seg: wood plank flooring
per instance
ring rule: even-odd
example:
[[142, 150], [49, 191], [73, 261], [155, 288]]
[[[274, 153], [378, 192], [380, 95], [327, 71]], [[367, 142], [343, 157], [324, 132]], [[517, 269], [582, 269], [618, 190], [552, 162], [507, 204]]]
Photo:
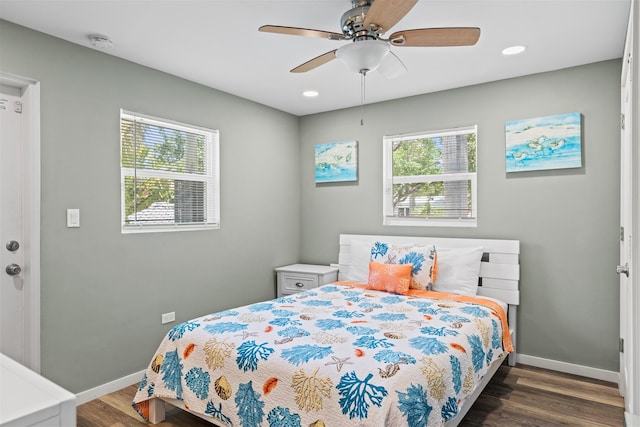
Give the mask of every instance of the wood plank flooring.
[[[616, 384], [523, 365], [512, 367], [502, 365], [460, 425], [461, 427], [492, 426], [508, 427], [512, 426], [523, 427], [536, 426], [543, 427], [566, 426], [602, 426], [621, 427], [624, 423], [624, 405]], [[138, 427], [147, 425], [130, 405], [138, 386], [133, 385], [77, 407], [77, 427]], [[169, 427], [211, 426], [203, 420], [178, 409], [167, 410], [166, 421], [157, 425]]]

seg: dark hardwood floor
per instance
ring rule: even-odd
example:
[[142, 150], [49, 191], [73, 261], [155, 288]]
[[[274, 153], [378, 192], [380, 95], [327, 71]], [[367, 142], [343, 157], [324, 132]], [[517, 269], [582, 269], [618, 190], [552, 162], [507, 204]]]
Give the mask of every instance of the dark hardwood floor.
[[[503, 365], [499, 370], [461, 423], [461, 427], [483, 426], [518, 427], [538, 426], [542, 427], [565, 426], [623, 426], [624, 404], [616, 384], [523, 365], [512, 367]], [[137, 388], [133, 385], [77, 407], [78, 427], [129, 427], [147, 425], [131, 407], [131, 402]], [[211, 426], [203, 420], [177, 409], [167, 410], [166, 421], [157, 425], [166, 427]]]

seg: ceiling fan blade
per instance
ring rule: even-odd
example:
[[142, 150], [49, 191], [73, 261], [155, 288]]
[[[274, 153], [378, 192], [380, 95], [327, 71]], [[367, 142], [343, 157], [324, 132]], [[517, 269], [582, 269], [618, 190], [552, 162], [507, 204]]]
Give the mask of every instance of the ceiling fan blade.
[[318, 67], [336, 58], [336, 49], [325, 53], [310, 60], [290, 70], [290, 72], [295, 73], [303, 73], [309, 71]]
[[341, 40], [345, 38], [343, 34], [319, 30], [301, 28], [284, 26], [264, 25], [259, 28], [259, 31], [272, 33], [301, 36], [321, 38], [335, 40]]
[[421, 47], [470, 46], [476, 44], [480, 35], [480, 29], [475, 27], [448, 27], [446, 28], [433, 28], [406, 30], [393, 33], [389, 38], [392, 45], [397, 46]]
[[398, 77], [404, 74], [408, 71], [406, 66], [391, 50], [384, 58], [377, 70], [381, 75], [387, 79], [393, 79]]
[[417, 0], [375, 0], [368, 11], [364, 21], [364, 27], [368, 29], [372, 23], [373, 24], [382, 29], [381, 34], [387, 31], [403, 18], [414, 6], [417, 2]]

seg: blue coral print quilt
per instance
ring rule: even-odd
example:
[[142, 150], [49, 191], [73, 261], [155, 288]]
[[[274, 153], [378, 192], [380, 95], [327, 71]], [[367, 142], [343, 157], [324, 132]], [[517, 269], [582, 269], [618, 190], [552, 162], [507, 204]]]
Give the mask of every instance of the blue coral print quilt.
[[171, 329], [160, 345], [140, 383], [133, 405], [144, 418], [148, 417], [148, 399], [155, 397], [178, 399], [191, 411], [209, 418], [218, 425], [253, 427], [335, 426], [438, 426], [457, 415], [463, 398], [472, 392], [493, 361], [504, 357], [503, 342], [504, 311], [496, 304], [490, 307], [475, 303], [455, 301], [452, 295], [443, 294], [437, 299], [395, 294], [363, 289], [354, 284], [340, 282], [290, 296], [209, 315], [183, 323]]

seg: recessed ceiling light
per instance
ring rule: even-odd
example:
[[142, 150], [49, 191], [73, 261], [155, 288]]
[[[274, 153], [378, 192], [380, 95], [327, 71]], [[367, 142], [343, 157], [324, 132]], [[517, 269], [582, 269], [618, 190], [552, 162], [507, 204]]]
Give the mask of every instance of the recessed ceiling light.
[[87, 36], [89, 40], [91, 45], [99, 49], [107, 49], [113, 47], [113, 41], [107, 36], [100, 34], [92, 34]]
[[511, 46], [506, 48], [502, 50], [502, 54], [505, 55], [514, 55], [519, 54], [525, 51], [526, 47], [522, 45], [514, 45], [516, 46]]
[[314, 90], [307, 90], [303, 92], [303, 96], [311, 98], [316, 97], [319, 95], [319, 92]]

